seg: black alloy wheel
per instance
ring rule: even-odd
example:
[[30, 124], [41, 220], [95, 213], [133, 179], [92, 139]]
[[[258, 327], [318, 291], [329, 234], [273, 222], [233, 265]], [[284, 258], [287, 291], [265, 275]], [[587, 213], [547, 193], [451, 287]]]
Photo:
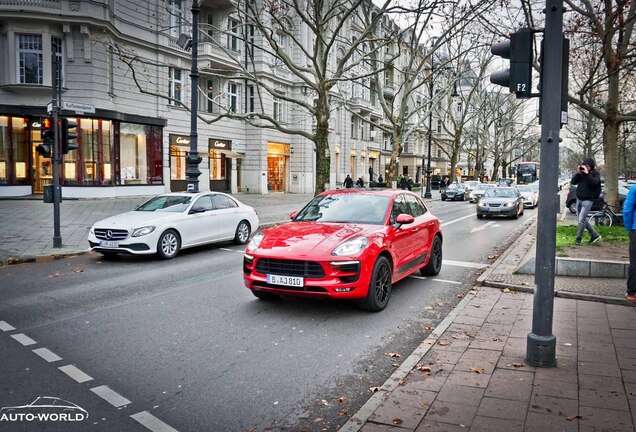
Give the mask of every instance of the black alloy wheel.
[[[441, 270], [443, 258], [442, 241], [440, 237], [437, 234], [434, 238], [431, 248], [429, 263], [424, 267], [420, 269], [420, 273], [425, 276], [434, 276], [439, 274]], [[479, 218], [482, 215], [478, 215]]]
[[366, 310], [377, 312], [385, 309], [389, 301], [392, 288], [392, 272], [391, 265], [388, 259], [383, 256], [379, 256], [374, 265], [373, 271], [366, 299], [361, 303], [361, 307]]

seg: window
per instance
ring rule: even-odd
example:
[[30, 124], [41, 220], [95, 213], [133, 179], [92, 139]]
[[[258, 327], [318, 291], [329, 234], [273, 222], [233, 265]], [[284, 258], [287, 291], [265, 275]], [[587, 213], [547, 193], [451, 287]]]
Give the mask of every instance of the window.
[[214, 150], [210, 150], [209, 153], [210, 175], [210, 180], [222, 180], [226, 179], [226, 155], [218, 151]]
[[210, 195], [207, 195], [200, 198], [194, 203], [193, 208], [197, 207], [202, 209], [206, 211], [211, 210], [213, 209], [212, 200]]
[[415, 196], [411, 195], [406, 195], [405, 198], [407, 202], [409, 209], [409, 214], [415, 218], [416, 218], [426, 213], [426, 209], [419, 199]]
[[228, 29], [227, 48], [232, 51], [240, 52], [240, 24], [238, 20], [234, 18], [228, 18]]
[[392, 87], [394, 79], [394, 71], [392, 66], [387, 66], [386, 70], [385, 71], [385, 86], [390, 87]]
[[34, 35], [18, 34], [16, 39], [17, 43], [17, 48], [16, 52], [17, 56], [17, 76], [19, 84], [34, 84], [43, 85], [43, 58], [42, 35]]
[[371, 105], [375, 106], [376, 104], [376, 82], [373, 80], [371, 80], [370, 85], [370, 99]]
[[255, 88], [252, 84], [247, 86], [248, 97], [246, 111], [249, 112], [255, 112]]
[[127, 123], [121, 123], [119, 136], [120, 142], [120, 172], [121, 184], [149, 184], [155, 176], [152, 175], [153, 167], [149, 165], [153, 158], [148, 156], [151, 154], [152, 144], [153, 135], [147, 133], [146, 127], [143, 125]]
[[351, 133], [350, 137], [353, 138], [357, 138], [356, 134], [356, 130], [357, 120], [355, 116], [353, 114], [351, 117], [350, 127]]
[[177, 145], [170, 145], [170, 176], [171, 180], [186, 180], [186, 164], [185, 159], [188, 153], [189, 148], [185, 146]]
[[273, 100], [273, 116], [274, 120], [281, 121], [282, 119], [282, 102], [279, 97], [274, 97]]
[[437, 133], [441, 133], [442, 131], [442, 121], [441, 119], [437, 119]]
[[232, 208], [238, 207], [238, 205], [231, 199], [224, 195], [213, 195], [212, 198], [213, 205], [215, 210], [223, 209]]
[[365, 122], [360, 119], [358, 119], [359, 131], [359, 137], [360, 139], [364, 139], [365, 137], [365, 126], [366, 126]]
[[229, 82], [227, 88], [227, 94], [228, 110], [234, 113], [238, 113], [239, 101], [239, 84]]
[[86, 118], [72, 118], [77, 124], [78, 142], [78, 149], [71, 151], [64, 156], [63, 172], [64, 176], [64, 184], [75, 184], [96, 185], [113, 184], [113, 178], [114, 168], [112, 164], [113, 158], [112, 134], [113, 134], [111, 121]]
[[247, 26], [247, 47], [249, 55], [252, 56], [254, 55], [255, 29], [255, 28], [253, 24], [251, 24]]
[[28, 119], [20, 117], [14, 117], [0, 116], [0, 184], [21, 185], [26, 185], [31, 183], [31, 170], [28, 170], [30, 144], [28, 138], [28, 131], [27, 127]]
[[182, 100], [183, 95], [182, 94], [183, 85], [182, 78], [182, 70], [180, 69], [169, 67], [169, 105], [179, 105]]
[[181, 0], [169, 0], [167, 8], [168, 14], [168, 30], [169, 34], [173, 37], [178, 38], [183, 31], [183, 12], [182, 7]]
[[57, 37], [52, 37], [51, 39], [52, 49], [55, 54], [58, 66], [59, 74], [58, 78], [61, 82], [63, 86], [64, 83], [64, 74], [65, 70], [62, 39]]
[[276, 34], [276, 42], [279, 48], [279, 51], [283, 53], [288, 54], [289, 44], [288, 39], [289, 41], [288, 35], [282, 31], [278, 31]]
[[375, 141], [375, 134], [376, 136], [375, 126], [372, 124], [370, 124], [369, 127], [370, 132], [369, 135], [369, 141]]
[[460, 114], [463, 112], [463, 106], [462, 102], [458, 102], [456, 106], [456, 111], [459, 115]]
[[206, 101], [205, 108], [208, 113], [213, 113], [218, 114], [219, 112], [218, 100], [220, 92], [218, 79], [213, 78], [207, 80]]

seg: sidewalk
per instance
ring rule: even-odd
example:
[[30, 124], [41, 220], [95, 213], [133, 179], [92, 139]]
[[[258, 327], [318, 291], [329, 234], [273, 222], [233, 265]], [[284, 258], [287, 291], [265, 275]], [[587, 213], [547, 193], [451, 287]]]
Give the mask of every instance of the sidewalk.
[[[93, 223], [110, 216], [132, 210], [150, 197], [131, 197], [65, 200], [60, 205], [61, 233], [63, 248], [53, 248], [53, 204], [43, 203], [41, 199], [0, 199], [0, 217], [2, 229], [0, 231], [0, 266], [16, 262], [31, 261], [52, 256], [74, 254], [88, 251], [87, 235]], [[312, 198], [312, 194], [273, 193], [266, 195], [240, 193], [235, 195], [240, 201], [255, 208], [258, 214], [261, 226], [287, 220], [292, 212], [301, 208]]]
[[532, 327], [534, 276], [512, 274], [532, 248], [533, 232], [531, 227], [478, 279], [482, 286], [475, 287], [350, 420], [339, 430], [350, 432], [412, 432], [535, 432], [578, 432], [597, 431], [626, 432], [636, 430], [636, 308], [623, 299], [626, 279], [599, 279], [556, 276], [553, 327], [556, 343], [557, 366], [553, 368], [533, 368], [526, 363], [527, 336]]

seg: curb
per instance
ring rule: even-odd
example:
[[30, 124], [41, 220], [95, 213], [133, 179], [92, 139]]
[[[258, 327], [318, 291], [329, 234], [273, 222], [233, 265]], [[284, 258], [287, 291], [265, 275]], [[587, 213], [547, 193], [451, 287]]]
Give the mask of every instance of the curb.
[[[29, 263], [36, 263], [49, 262], [54, 260], [87, 254], [92, 250], [90, 248], [76, 251], [60, 253], [50, 253], [52, 254], [33, 257], [20, 257], [16, 258], [12, 257], [4, 258], [0, 258], [0, 268], [6, 267], [11, 265], [15, 265]], [[259, 225], [259, 230], [262, 229], [278, 225], [288, 222], [288, 220], [284, 220], [280, 221], [270, 222]]]

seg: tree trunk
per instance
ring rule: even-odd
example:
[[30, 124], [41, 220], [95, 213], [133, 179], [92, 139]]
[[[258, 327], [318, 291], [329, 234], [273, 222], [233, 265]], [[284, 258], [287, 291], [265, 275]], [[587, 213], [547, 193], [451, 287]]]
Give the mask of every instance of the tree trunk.
[[456, 181], [456, 168], [459, 156], [457, 152], [457, 151], [454, 150], [451, 155], [450, 160], [450, 169], [449, 180], [451, 183]]
[[[403, 149], [401, 141], [401, 134], [402, 132], [401, 127], [395, 127], [392, 133], [392, 150], [389, 163], [388, 172], [385, 179], [386, 183], [390, 185], [392, 181], [398, 180], [397, 179], [400, 174], [399, 171], [399, 164], [398, 159]], [[425, 167], [423, 171], [425, 174]]]
[[327, 99], [319, 97], [318, 104], [319, 105], [316, 116], [316, 129], [315, 136], [316, 158], [316, 164], [315, 195], [318, 195], [326, 190], [330, 182], [330, 166], [329, 135], [329, 109]]

